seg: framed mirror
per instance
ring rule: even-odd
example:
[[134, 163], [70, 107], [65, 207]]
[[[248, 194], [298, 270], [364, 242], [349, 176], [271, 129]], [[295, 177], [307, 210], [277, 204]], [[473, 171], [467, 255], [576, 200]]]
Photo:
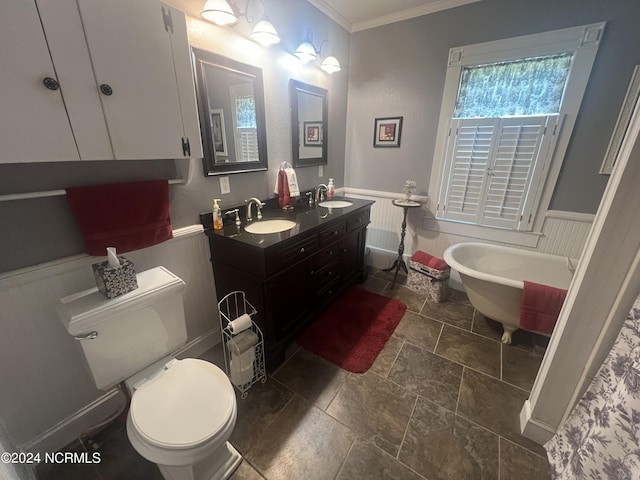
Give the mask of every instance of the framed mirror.
[[294, 167], [301, 167], [327, 164], [327, 90], [292, 79], [290, 84], [291, 102], [292, 142], [293, 157], [292, 162]]
[[268, 170], [264, 97], [262, 72], [260, 68], [244, 64], [205, 50], [192, 48], [196, 85], [196, 90], [204, 155], [203, 162], [205, 176], [264, 170]]

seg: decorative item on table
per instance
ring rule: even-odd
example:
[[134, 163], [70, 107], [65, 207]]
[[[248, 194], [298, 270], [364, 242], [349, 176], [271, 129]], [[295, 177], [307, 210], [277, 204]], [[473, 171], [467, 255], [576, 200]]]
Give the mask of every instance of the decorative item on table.
[[99, 263], [93, 264], [92, 267], [97, 286], [100, 292], [109, 298], [113, 298], [125, 294], [138, 288], [137, 280], [134, 265], [131, 261], [122, 256], [117, 256], [115, 247], [107, 247], [107, 261]]
[[408, 201], [409, 201], [413, 193], [416, 189], [416, 181], [414, 180], [409, 179], [405, 181], [403, 188], [403, 192], [405, 193], [406, 199]]

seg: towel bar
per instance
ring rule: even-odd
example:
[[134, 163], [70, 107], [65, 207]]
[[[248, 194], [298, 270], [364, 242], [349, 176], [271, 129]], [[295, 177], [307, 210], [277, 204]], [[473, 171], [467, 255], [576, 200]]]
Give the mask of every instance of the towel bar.
[[[31, 199], [66, 195], [65, 189], [58, 189], [54, 190], [18, 193], [14, 194], [6, 194], [0, 195], [0, 202], [18, 200]], [[192, 181], [194, 168], [192, 166], [194, 162], [194, 159], [189, 159], [188, 166], [188, 170], [185, 172], [183, 171], [184, 176], [177, 178], [168, 180], [169, 185], [187, 185]]]

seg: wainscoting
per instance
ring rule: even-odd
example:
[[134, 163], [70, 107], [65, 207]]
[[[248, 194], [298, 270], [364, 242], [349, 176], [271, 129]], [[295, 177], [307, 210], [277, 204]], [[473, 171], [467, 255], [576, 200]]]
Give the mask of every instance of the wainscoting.
[[[2, 332], [0, 336], [0, 389], [1, 421], [11, 441], [20, 448], [27, 451], [51, 452], [59, 449], [122, 407], [124, 399], [122, 393], [116, 389], [105, 392], [96, 389], [77, 341], [70, 336], [56, 315], [55, 306], [59, 298], [95, 286], [91, 266], [102, 258], [78, 255], [0, 275], [0, 305]], [[188, 336], [188, 344], [175, 354], [179, 356], [197, 356], [219, 342], [219, 327], [214, 284], [207, 239], [200, 225], [174, 230], [174, 238], [159, 245], [125, 254], [134, 264], [137, 271], [143, 271], [162, 264], [185, 281], [186, 287], [184, 294]]]
[[[445, 250], [453, 244], [465, 242], [482, 242], [509, 246], [578, 259], [583, 249], [595, 215], [569, 212], [555, 211], [548, 211], [536, 247], [525, 247], [504, 242], [483, 240], [467, 236], [451, 234], [422, 228], [424, 217], [429, 215], [424, 207], [408, 211], [404, 256], [409, 257], [417, 250], [422, 250], [436, 256], [442, 257]], [[367, 243], [370, 253], [367, 263], [377, 268], [387, 268], [396, 256], [399, 244], [403, 210], [391, 203], [391, 199], [403, 197], [398, 193], [345, 188], [343, 193], [348, 197], [368, 199], [376, 201], [371, 210], [371, 223], [368, 228]], [[424, 197], [415, 196], [414, 198], [424, 200]]]

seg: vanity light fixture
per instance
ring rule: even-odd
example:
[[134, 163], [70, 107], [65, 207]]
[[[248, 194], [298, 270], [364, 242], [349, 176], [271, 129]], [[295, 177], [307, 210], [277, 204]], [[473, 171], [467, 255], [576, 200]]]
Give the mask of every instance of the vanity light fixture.
[[331, 74], [341, 70], [341, 67], [339, 62], [335, 56], [322, 57], [322, 48], [325, 43], [329, 43], [325, 39], [317, 50], [311, 41], [311, 32], [309, 29], [306, 39], [298, 47], [294, 53], [294, 55], [300, 59], [302, 63], [306, 64], [314, 61], [318, 58], [322, 58], [322, 62], [320, 68], [324, 71]]
[[333, 56], [329, 56], [324, 59], [320, 67], [324, 71], [330, 74], [341, 70], [341, 67], [337, 58]]
[[[253, 16], [248, 15], [248, 11], [251, 0], [247, 0], [244, 13], [241, 11], [234, 0], [207, 0], [201, 13], [202, 17], [220, 26], [232, 26], [236, 24], [239, 17], [244, 16], [250, 24], [254, 22]], [[263, 16], [255, 25], [250, 36], [256, 42], [264, 46], [270, 46], [280, 43], [280, 38], [274, 27], [270, 22], [267, 16], [264, 2], [260, 0], [263, 8]]]

